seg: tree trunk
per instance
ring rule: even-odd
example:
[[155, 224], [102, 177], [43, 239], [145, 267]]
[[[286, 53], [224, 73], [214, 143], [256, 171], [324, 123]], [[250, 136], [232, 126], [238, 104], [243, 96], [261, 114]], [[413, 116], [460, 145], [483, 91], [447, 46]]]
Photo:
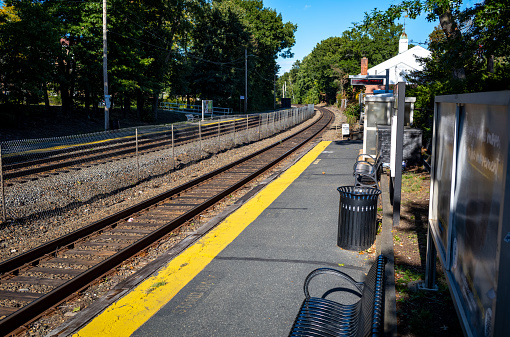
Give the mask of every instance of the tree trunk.
[[66, 73], [69, 74], [70, 85], [69, 98], [69, 107], [70, 111], [72, 111], [74, 107], [74, 97], [76, 82], [75, 78], [76, 70], [76, 62], [72, 61], [71, 60], [69, 67], [69, 72]]
[[59, 88], [61, 96], [62, 105], [61, 107], [63, 115], [67, 115], [70, 110], [72, 103], [70, 95], [69, 74], [69, 69], [68, 64], [65, 63], [63, 59], [59, 63], [59, 67], [61, 71], [62, 76], [59, 82]]
[[[445, 35], [448, 40], [453, 42], [453, 45], [459, 45], [460, 41], [462, 37], [461, 33], [456, 24], [453, 18], [450, 10], [446, 10], [445, 12], [439, 15], [439, 19], [441, 27]], [[465, 70], [463, 66], [458, 67], [454, 66], [452, 73], [453, 78], [462, 80], [466, 78]], [[462, 60], [462, 52], [459, 52], [459, 60]]]
[[49, 96], [48, 95], [47, 84], [45, 81], [43, 84], [43, 92], [45, 108], [46, 112], [49, 112], [50, 108]]
[[441, 27], [443, 31], [448, 39], [454, 38], [458, 38], [457, 37], [460, 33], [457, 28], [452, 16], [450, 10], [446, 10], [445, 12], [440, 15], [439, 14], [439, 19]]
[[69, 100], [69, 94], [68, 89], [65, 83], [60, 83], [61, 104], [61, 109], [63, 114], [66, 115], [68, 114], [69, 110], [69, 105], [70, 107]]
[[154, 117], [155, 120], [159, 119], [158, 118], [158, 114], [159, 96], [159, 92], [160, 91], [156, 92], [153, 98], [152, 105], [152, 110]]
[[123, 108], [123, 118], [126, 118], [129, 112], [130, 112], [130, 108], [131, 102], [128, 96], [126, 96], [124, 97]]
[[494, 73], [494, 55], [492, 55], [488, 58], [487, 65], [487, 69], [489, 73]]
[[88, 115], [90, 115], [90, 90], [87, 88], [85, 88], [85, 102], [84, 100], [85, 106], [85, 110], [86, 110]]
[[144, 96], [142, 92], [138, 90], [137, 95], [137, 116], [138, 120], [141, 120], [143, 114], [144, 104]]

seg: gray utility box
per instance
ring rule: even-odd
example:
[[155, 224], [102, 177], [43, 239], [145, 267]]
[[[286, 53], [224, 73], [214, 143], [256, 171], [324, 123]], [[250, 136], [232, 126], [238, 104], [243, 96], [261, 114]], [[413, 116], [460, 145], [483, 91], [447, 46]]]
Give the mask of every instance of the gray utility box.
[[[409, 166], [420, 165], [422, 164], [421, 148], [422, 148], [422, 130], [406, 127], [404, 129], [403, 154], [403, 159]], [[377, 153], [383, 163], [390, 163], [391, 143], [391, 126], [381, 125], [377, 125]]]
[[510, 141], [510, 91], [439, 96], [435, 97], [435, 102], [429, 216], [429, 230], [443, 267], [454, 303], [466, 336], [507, 336], [510, 313], [510, 185], [509, 145]]
[[291, 108], [291, 98], [281, 98], [281, 108]]
[[[380, 95], [366, 96], [365, 99], [365, 115], [366, 121], [364, 126], [363, 149], [363, 153], [369, 154], [376, 157], [377, 147], [377, 126], [390, 126], [392, 117], [396, 114], [396, 110], [394, 109], [395, 101], [394, 97], [387, 94]], [[414, 103], [417, 99], [414, 97], [406, 97], [405, 101], [404, 126], [411, 127], [413, 122]]]

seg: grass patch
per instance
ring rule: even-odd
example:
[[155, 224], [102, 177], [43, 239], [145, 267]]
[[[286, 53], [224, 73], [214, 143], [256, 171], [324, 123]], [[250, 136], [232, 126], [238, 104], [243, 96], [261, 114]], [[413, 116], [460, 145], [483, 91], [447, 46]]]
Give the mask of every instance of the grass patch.
[[167, 284], [167, 282], [165, 281], [159, 281], [161, 282], [157, 282], [153, 284], [152, 284], [146, 292], [147, 294], [150, 293], [156, 289]]
[[399, 265], [396, 265], [395, 268], [396, 283], [398, 284], [402, 284], [407, 285], [407, 283], [420, 280], [422, 276], [421, 273], [415, 271], [409, 268], [403, 267]]
[[426, 179], [425, 177], [418, 175], [415, 173], [410, 172], [406, 172], [406, 173], [402, 175], [402, 191], [408, 193], [418, 192], [421, 191], [422, 187], [422, 181]]

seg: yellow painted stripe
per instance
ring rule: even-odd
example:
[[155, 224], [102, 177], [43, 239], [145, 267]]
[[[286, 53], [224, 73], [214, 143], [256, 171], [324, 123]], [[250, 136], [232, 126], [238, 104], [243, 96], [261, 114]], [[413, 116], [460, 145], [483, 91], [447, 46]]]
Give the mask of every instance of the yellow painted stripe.
[[321, 142], [293, 166], [232, 214], [223, 222], [197, 242], [171, 261], [156, 275], [143, 282], [130, 293], [113, 304], [73, 336], [129, 336], [175, 296], [179, 291], [197, 275], [252, 222], [304, 171], [331, 142]]
[[206, 123], [200, 124], [203, 126], [208, 126], [218, 124], [226, 123], [236, 121], [242, 120], [246, 120], [246, 117], [242, 118], [230, 119], [220, 121], [216, 121], [208, 123]]

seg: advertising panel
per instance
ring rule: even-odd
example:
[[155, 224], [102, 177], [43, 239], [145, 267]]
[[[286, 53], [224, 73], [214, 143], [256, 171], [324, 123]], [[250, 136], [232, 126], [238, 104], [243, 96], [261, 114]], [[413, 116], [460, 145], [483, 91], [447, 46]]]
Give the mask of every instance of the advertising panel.
[[449, 247], [447, 236], [450, 218], [450, 205], [452, 178], [454, 151], [454, 139], [456, 127], [456, 115], [457, 105], [454, 103], [443, 103], [436, 107], [434, 159], [434, 164], [435, 179], [431, 180], [433, 185], [431, 189], [431, 200], [435, 201], [431, 206], [431, 213], [428, 218], [437, 220], [433, 222], [434, 228], [441, 241], [442, 247], [438, 247], [444, 261], [446, 261], [445, 253]]
[[497, 269], [496, 265], [499, 219], [504, 191], [504, 165], [507, 158], [507, 118], [506, 107], [496, 106], [464, 105], [459, 116], [459, 130], [456, 180], [457, 184], [454, 199], [455, 211], [453, 215], [451, 270], [454, 278], [454, 283], [460, 293], [467, 318], [475, 335], [484, 336], [489, 332], [492, 318], [492, 308], [496, 298], [497, 280]]
[[508, 135], [510, 106], [510, 91], [442, 96], [436, 97], [434, 125], [429, 221], [435, 245], [438, 251], [459, 317], [466, 335], [487, 337], [504, 335], [507, 331], [506, 325], [510, 306], [510, 292], [506, 286], [510, 280], [510, 273], [507, 266], [510, 259], [510, 187], [506, 179], [510, 176], [508, 161], [510, 139]]

